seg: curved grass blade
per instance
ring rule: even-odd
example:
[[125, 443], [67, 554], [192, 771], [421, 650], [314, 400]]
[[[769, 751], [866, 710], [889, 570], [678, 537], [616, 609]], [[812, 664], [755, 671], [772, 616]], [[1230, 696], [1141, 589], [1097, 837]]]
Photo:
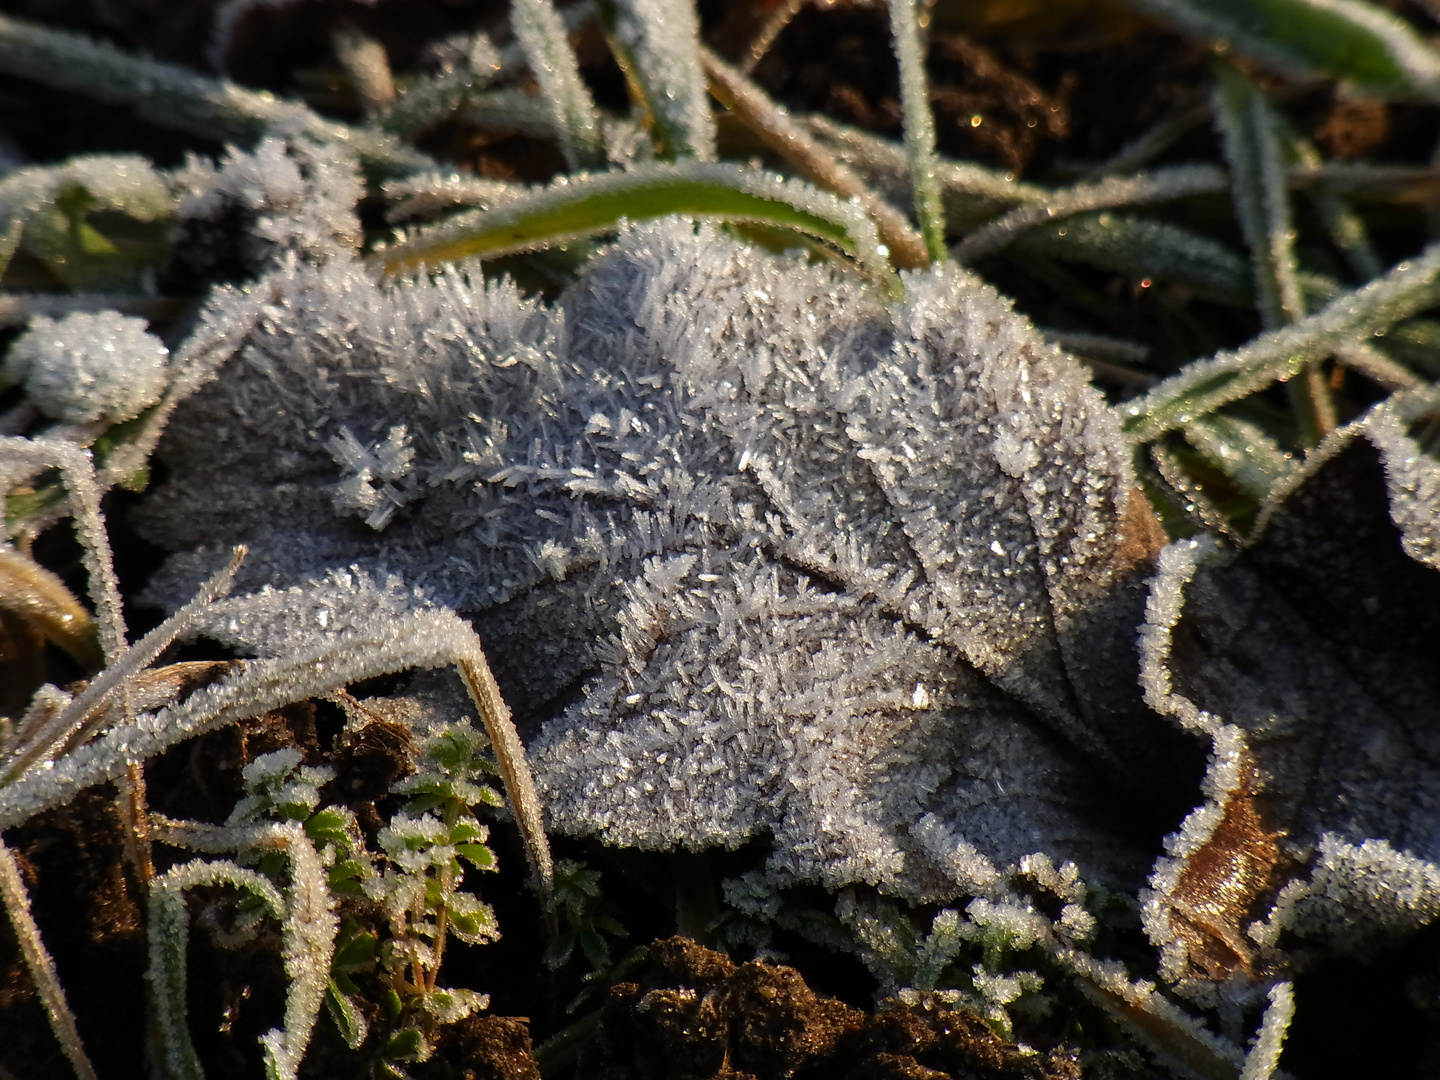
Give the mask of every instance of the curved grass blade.
[[1287, 379], [1300, 372], [1309, 361], [1327, 358], [1352, 340], [1382, 334], [1396, 324], [1440, 300], [1440, 244], [1433, 244], [1415, 259], [1398, 264], [1384, 276], [1355, 291], [1343, 293], [1321, 311], [1288, 326], [1267, 333], [1242, 348], [1193, 363], [1146, 394], [1122, 406], [1122, 429], [1136, 442], [1148, 441], [1166, 431], [1185, 426], [1227, 404], [1250, 395], [1275, 381]]
[[540, 85], [542, 98], [550, 103], [562, 151], [572, 169], [604, 167], [606, 157], [600, 123], [593, 98], [580, 77], [576, 57], [570, 46], [565, 26], [551, 0], [511, 0], [511, 26], [525, 53], [532, 73]]
[[1190, 33], [1227, 44], [1239, 52], [1291, 76], [1308, 77], [1327, 75], [1341, 78], [1360, 91], [1384, 97], [1440, 100], [1440, 57], [1407, 23], [1374, 4], [1355, 0], [1126, 0], [1131, 6]]
[[945, 243], [945, 221], [935, 160], [935, 129], [930, 104], [915, 0], [889, 0], [894, 47], [900, 71], [901, 95], [904, 118], [904, 136], [913, 187], [916, 216], [931, 262], [945, 262], [950, 257]]
[[662, 155], [671, 158], [692, 157], [705, 162], [716, 159], [715, 132], [699, 57], [699, 19], [693, 4], [659, 0], [602, 0], [601, 11], [610, 33], [611, 44], [622, 67], [634, 81], [653, 120]]
[[873, 221], [858, 207], [798, 181], [782, 181], [766, 174], [725, 163], [684, 162], [564, 180], [486, 212], [465, 216], [447, 225], [411, 237], [372, 256], [372, 263], [392, 275], [470, 258], [487, 258], [550, 246], [616, 229], [622, 221], [650, 219], [674, 214], [707, 220], [747, 222], [777, 227], [818, 239], [854, 260], [862, 269], [894, 291], [900, 284], [881, 251]]
[[955, 257], [965, 264], [1002, 249], [1027, 230], [1044, 222], [1109, 208], [1173, 200], [1197, 195], [1212, 194], [1228, 190], [1229, 182], [1223, 171], [1208, 165], [1181, 165], [1123, 178], [1117, 177], [1050, 193], [1044, 199], [1023, 205], [969, 235], [955, 249]]
[[1246, 260], [1215, 240], [1170, 222], [1106, 212], [1086, 215], [1031, 230], [1014, 243], [1013, 251], [1083, 263], [1138, 279], [1145, 278], [1181, 284], [1207, 299], [1247, 306], [1254, 303], [1253, 273]]

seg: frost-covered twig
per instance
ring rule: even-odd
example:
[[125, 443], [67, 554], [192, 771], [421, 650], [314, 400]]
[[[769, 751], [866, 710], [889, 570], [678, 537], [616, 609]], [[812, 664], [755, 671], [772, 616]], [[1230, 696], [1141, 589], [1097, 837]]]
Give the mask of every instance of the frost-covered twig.
[[1254, 1045], [1247, 1055], [1239, 1080], [1269, 1080], [1275, 1073], [1288, 1029], [1294, 1013], [1293, 985], [1287, 981], [1276, 984], [1268, 993], [1269, 1001]]
[[747, 54], [739, 65], [741, 71], [749, 75], [764, 56], [768, 52], [785, 28], [806, 5], [810, 0], [784, 0], [768, 16], [748, 45]]
[[524, 840], [530, 868], [542, 891], [548, 894], [553, 871], [533, 783], [512, 722], [490, 674], [481, 644], [471, 627], [452, 612], [428, 609], [320, 642], [277, 659], [249, 661], [235, 673], [194, 693], [185, 701], [153, 713], [127, 719], [45, 767], [30, 767], [0, 790], [0, 829], [13, 826], [44, 810], [69, 801], [77, 791], [122, 775], [128, 762], [144, 760], [185, 739], [354, 682], [416, 667], [459, 666], [501, 761], [502, 776]]
[[149, 633], [132, 647], [121, 646], [114, 654], [107, 653], [108, 667], [50, 721], [28, 745], [18, 747], [4, 762], [0, 785], [10, 783], [35, 764], [48, 762], [68, 744], [72, 745], [90, 733], [105, 714], [109, 700], [146, 667], [188, 626], [203, 607], [227, 592], [244, 555], [244, 548], [238, 549], [228, 565], [209, 580], [194, 599]]
[[96, 1080], [96, 1073], [84, 1050], [73, 1014], [70, 1010], [52, 959], [44, 945], [30, 909], [29, 899], [14, 855], [0, 838], [0, 895], [19, 943], [25, 962], [55, 1034], [77, 1075], [83, 1080]]

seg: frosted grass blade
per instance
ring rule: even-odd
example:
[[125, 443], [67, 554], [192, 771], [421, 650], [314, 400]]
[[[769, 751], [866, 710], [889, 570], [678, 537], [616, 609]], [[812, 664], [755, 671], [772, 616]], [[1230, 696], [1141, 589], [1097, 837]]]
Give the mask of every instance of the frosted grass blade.
[[512, 0], [511, 11], [512, 28], [526, 55], [531, 71], [541, 88], [541, 97], [549, 102], [563, 153], [572, 169], [602, 168], [606, 162], [603, 138], [594, 101], [580, 77], [576, 57], [570, 46], [565, 26], [551, 0]]
[[769, 175], [730, 164], [693, 162], [653, 166], [603, 175], [564, 180], [478, 215], [466, 216], [434, 230], [419, 233], [372, 256], [372, 262], [391, 275], [469, 258], [487, 258], [546, 247], [613, 230], [624, 220], [636, 221], [676, 214], [698, 219], [743, 222], [777, 227], [820, 240], [855, 260], [865, 271], [894, 291], [899, 283], [881, 251], [873, 221], [858, 207], [797, 181], [781, 181]]
[[692, 157], [705, 162], [716, 159], [715, 131], [700, 62], [699, 20], [690, 0], [609, 0], [601, 5], [619, 61], [638, 85], [655, 126], [663, 155], [671, 158]]
[[1132, 7], [1197, 36], [1228, 43], [1235, 50], [1291, 76], [1308, 77], [1327, 75], [1341, 78], [1365, 93], [1397, 98], [1440, 99], [1440, 56], [1404, 21], [1375, 4], [1356, 0], [1125, 0]]
[[[1384, 266], [1372, 244], [1363, 221], [1344, 197], [1324, 183], [1309, 188], [1306, 194], [1334, 244], [1342, 252], [1358, 280], [1368, 281], [1384, 273]], [[1317, 147], [1285, 124], [1284, 128], [1289, 156], [1301, 169], [1320, 170], [1325, 164]]]
[[916, 269], [925, 267], [932, 261], [923, 240], [902, 213], [867, 187], [864, 180], [812, 137], [760, 88], [709, 50], [702, 48], [699, 56], [712, 94], [752, 131], [814, 184], [843, 198], [858, 198], [874, 220], [881, 239], [889, 248], [891, 259], [898, 267]]
[[1269, 435], [1256, 425], [1236, 418], [1215, 414], [1198, 419], [1184, 429], [1185, 439], [1248, 495], [1260, 500], [1267, 498], [1277, 483], [1291, 472], [1296, 465], [1294, 458], [1286, 455]]
[[1330, 356], [1351, 341], [1383, 333], [1400, 321], [1434, 304], [1440, 294], [1440, 245], [1431, 245], [1418, 258], [1398, 264], [1382, 277], [1355, 291], [1343, 293], [1319, 312], [1286, 327], [1269, 332], [1236, 351], [1227, 351], [1191, 364], [1144, 395], [1122, 406], [1122, 430], [1136, 442], [1145, 442], [1166, 431], [1192, 423], [1196, 419], [1259, 390], [1279, 379], [1287, 379], [1300, 372], [1308, 362]]
[[[1237, 215], [1252, 256], [1255, 275], [1257, 305], [1266, 328], [1274, 329], [1303, 317], [1306, 310], [1299, 283], [1293, 244], [1295, 234], [1285, 178], [1286, 166], [1282, 122], [1262, 93], [1247, 78], [1227, 65], [1219, 65], [1212, 100], [1214, 118], [1231, 169], [1232, 195]], [[1314, 445], [1335, 426], [1336, 414], [1332, 397], [1319, 368], [1312, 363], [1288, 387], [1301, 439], [1307, 445]]]
[[69, 1007], [52, 958], [45, 947], [33, 915], [18, 863], [8, 846], [0, 838], [0, 895], [20, 946], [25, 963], [49, 1019], [51, 1027], [79, 1080], [97, 1080], [97, 1075], [83, 1047], [73, 1013]]
[[[936, 157], [935, 167], [950, 227], [961, 230], [989, 220], [1005, 209], [1019, 204], [1042, 203], [1050, 196], [1045, 189], [973, 163]], [[865, 131], [840, 124], [825, 116], [816, 114], [801, 119], [799, 123], [825, 142], [836, 157], [857, 170], [871, 183], [892, 192], [897, 203], [911, 187], [909, 164], [904, 148]]]
[[1129, 215], [1104, 213], [1086, 215], [1031, 230], [1014, 244], [1014, 251], [1083, 263], [1132, 277], [1179, 283], [1208, 298], [1246, 306], [1254, 303], [1253, 273], [1245, 259], [1213, 239], [1169, 222]]
[[1225, 191], [1229, 185], [1223, 171], [1208, 165], [1181, 165], [1128, 177], [1117, 177], [1053, 192], [1044, 198], [1022, 206], [967, 236], [955, 249], [956, 259], [968, 263], [1002, 249], [1027, 230], [1044, 222], [1109, 208], [1164, 201]]
[[1283, 153], [1277, 121], [1267, 101], [1243, 75], [1224, 65], [1218, 69], [1213, 98], [1215, 120], [1231, 170], [1232, 195], [1238, 219], [1253, 256], [1258, 308], [1267, 328], [1273, 329], [1304, 316], [1305, 312], [1296, 274], [1291, 214], [1285, 189]]
[[212, 139], [253, 142], [278, 124], [352, 151], [370, 171], [385, 174], [405, 173], [434, 166], [425, 155], [374, 129], [352, 127], [320, 117], [303, 105], [195, 73], [181, 67], [125, 53], [109, 44], [0, 15], [0, 71], [58, 89], [136, 108], [138, 114], [156, 123]]
[[1275, 1075], [1286, 1035], [1294, 1014], [1293, 984], [1287, 980], [1272, 986], [1268, 995], [1269, 1004], [1265, 1010], [1260, 1028], [1253, 1046], [1248, 1053], [1239, 1080], [1268, 1080]]
[[915, 0], [889, 0], [894, 47], [900, 71], [901, 95], [904, 118], [904, 136], [914, 194], [916, 216], [932, 262], [945, 262], [950, 257], [945, 243], [945, 221], [935, 160], [935, 133], [933, 115], [931, 111]]

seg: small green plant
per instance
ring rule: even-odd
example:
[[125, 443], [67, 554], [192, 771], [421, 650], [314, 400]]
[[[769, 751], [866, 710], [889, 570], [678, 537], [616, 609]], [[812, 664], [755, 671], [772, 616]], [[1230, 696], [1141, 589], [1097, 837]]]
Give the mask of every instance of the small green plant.
[[381, 907], [390, 933], [379, 941], [377, 956], [385, 975], [384, 1013], [394, 1030], [383, 1054], [388, 1061], [426, 1060], [435, 1029], [487, 1006], [488, 998], [471, 990], [442, 988], [438, 981], [448, 935], [471, 945], [495, 940], [500, 934], [491, 908], [463, 889], [466, 865], [482, 871], [496, 870], [494, 855], [486, 843], [489, 829], [475, 818], [475, 807], [500, 805], [500, 796], [478, 778], [494, 771], [494, 764], [483, 754], [489, 742], [468, 723], [456, 723], [432, 733], [421, 742], [418, 772], [397, 782], [393, 790], [407, 801], [378, 835], [377, 875], [365, 883], [366, 894]]
[[[298, 1015], [304, 1033], [287, 1018], [286, 1032], [267, 1042], [267, 1066], [276, 1077], [294, 1076], [322, 1000], [346, 1045], [358, 1052], [371, 1036], [367, 1012], [384, 1018], [372, 1060], [378, 1075], [403, 1076], [403, 1064], [429, 1058], [438, 1029], [488, 1006], [487, 995], [439, 984], [447, 939], [480, 945], [500, 936], [492, 910], [464, 889], [465, 867], [495, 870], [486, 826], [476, 819], [476, 807], [499, 805], [501, 799], [479, 778], [494, 771], [485, 737], [466, 722], [455, 722], [429, 733], [420, 741], [418, 771], [396, 782], [392, 792], [406, 801], [377, 835], [378, 851], [369, 849], [352, 813], [344, 807], [322, 805], [321, 788], [333, 778], [332, 769], [302, 765], [300, 752], [290, 747], [259, 756], [242, 770], [246, 793], [220, 828], [166, 823], [169, 841], [235, 851], [235, 862], [196, 860], [161, 876], [152, 905], [160, 919], [152, 969], [162, 1004], [168, 1061], [179, 1075], [198, 1075], [199, 1067], [184, 1022], [184, 910], [181, 891], [199, 884], [230, 884], [243, 891], [228, 944], [249, 944], [258, 925], [269, 916], [280, 920], [287, 938], [312, 944], [306, 964], [296, 963], [307, 1011]], [[340, 928], [335, 911], [341, 901], [351, 916]], [[309, 894], [299, 895], [302, 871]], [[374, 993], [370, 1008], [359, 1000]]]

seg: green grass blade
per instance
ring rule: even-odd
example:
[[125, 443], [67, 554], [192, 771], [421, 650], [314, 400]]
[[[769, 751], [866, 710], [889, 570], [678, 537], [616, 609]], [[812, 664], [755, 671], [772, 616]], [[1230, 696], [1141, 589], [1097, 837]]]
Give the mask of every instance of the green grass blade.
[[1240, 419], [1219, 414], [1214, 414], [1199, 419], [1183, 428], [1187, 441], [1246, 494], [1257, 500], [1267, 498], [1275, 485], [1295, 468], [1296, 462], [1292, 456], [1285, 454], [1271, 437], [1259, 426]]
[[1273, 329], [1294, 321], [1305, 314], [1293, 248], [1293, 229], [1285, 178], [1285, 164], [1278, 126], [1271, 107], [1256, 87], [1232, 67], [1220, 66], [1213, 97], [1214, 114], [1231, 172], [1232, 193], [1237, 216], [1253, 258], [1258, 309], [1267, 328]]
[[636, 83], [655, 126], [661, 154], [669, 158], [692, 158], [710, 162], [716, 158], [715, 128], [700, 59], [699, 17], [692, 3], [669, 0], [608, 0], [600, 5], [619, 61]]
[[1333, 76], [1368, 94], [1394, 98], [1440, 99], [1440, 56], [1403, 20], [1364, 0], [1125, 0], [1133, 7], [1190, 33], [1232, 46], [1236, 51], [1294, 77]]
[[935, 158], [935, 129], [930, 104], [915, 0], [889, 0], [893, 40], [900, 71], [905, 144], [909, 163], [917, 220], [932, 262], [945, 262], [950, 257], [945, 242], [945, 219]]
[[1085, 215], [1034, 229], [1016, 241], [1012, 250], [1091, 265], [1136, 279], [1146, 278], [1183, 285], [1205, 298], [1238, 305], [1251, 305], [1254, 301], [1253, 273], [1246, 260], [1219, 242], [1175, 224], [1154, 219], [1107, 213]]
[[[1255, 275], [1257, 305], [1266, 328], [1274, 329], [1304, 317], [1306, 310], [1298, 276], [1293, 244], [1295, 233], [1286, 181], [1286, 142], [1284, 124], [1263, 94], [1243, 75], [1228, 65], [1219, 65], [1212, 100], [1214, 117], [1230, 167], [1235, 210], [1251, 252]], [[1336, 425], [1336, 408], [1317, 360], [1287, 384], [1301, 442], [1313, 446]]]
[[968, 263], [1000, 250], [1037, 225], [1102, 209], [1168, 201], [1199, 195], [1212, 194], [1228, 190], [1228, 180], [1222, 171], [1210, 165], [1179, 165], [1127, 177], [1114, 177], [1095, 183], [1086, 183], [1047, 193], [1043, 200], [1029, 201], [967, 236], [955, 249], [957, 260]]
[[893, 293], [900, 283], [882, 254], [873, 222], [859, 208], [798, 181], [781, 181], [769, 175], [726, 163], [681, 162], [561, 181], [483, 213], [465, 216], [439, 228], [413, 236], [372, 256], [372, 261], [392, 275], [470, 258], [485, 258], [548, 247], [616, 229], [624, 220], [638, 221], [675, 214], [706, 220], [748, 222], [780, 228], [818, 239], [852, 259]]
[[1121, 406], [1122, 428], [1134, 441], [1147, 442], [1165, 431], [1183, 427], [1229, 403], [1241, 399], [1279, 379], [1287, 379], [1301, 371], [1308, 362], [1325, 358], [1349, 341], [1383, 333], [1396, 324], [1440, 300], [1440, 244], [1434, 244], [1415, 259], [1398, 264], [1384, 276], [1355, 291], [1343, 293], [1321, 311], [1298, 322], [1265, 334], [1238, 350], [1193, 363], [1145, 395]]
[[599, 119], [593, 99], [579, 75], [578, 64], [563, 21], [550, 0], [511, 0], [511, 26], [525, 53], [532, 73], [540, 85], [542, 99], [549, 102], [561, 148], [571, 168], [603, 168], [607, 160]]

